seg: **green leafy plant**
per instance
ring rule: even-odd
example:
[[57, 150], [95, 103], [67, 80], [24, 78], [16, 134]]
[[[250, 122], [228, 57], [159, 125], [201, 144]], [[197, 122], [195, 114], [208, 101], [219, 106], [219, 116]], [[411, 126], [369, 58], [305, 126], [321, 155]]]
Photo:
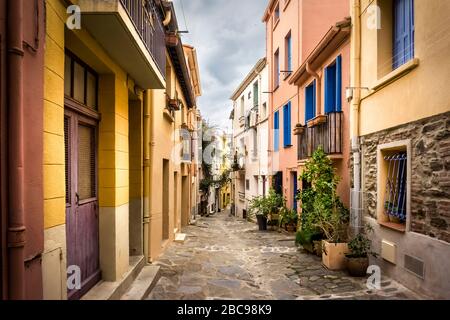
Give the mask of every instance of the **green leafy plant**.
[[283, 223], [287, 225], [297, 225], [298, 219], [298, 214], [295, 210], [284, 207], [280, 210], [279, 219], [279, 225], [280, 227]]
[[271, 215], [278, 214], [283, 206], [285, 202], [282, 196], [278, 194], [271, 188], [267, 196], [259, 196], [255, 197], [250, 201], [249, 208], [249, 214], [252, 215], [257, 215], [255, 216], [261, 215], [269, 219]]
[[327, 156], [321, 146], [313, 153], [310, 160], [306, 162], [304, 170], [299, 179], [308, 183], [309, 187], [299, 192], [298, 198], [301, 202], [302, 210], [302, 230], [314, 233], [321, 233], [328, 241], [336, 243], [346, 241], [347, 237], [347, 230], [349, 218], [349, 213], [338, 196], [336, 191], [340, 178], [336, 173], [331, 161]]
[[350, 258], [366, 258], [370, 254], [376, 257], [376, 253], [372, 252], [371, 249], [372, 244], [371, 240], [367, 236], [367, 234], [373, 231], [372, 227], [370, 225], [366, 225], [363, 232], [358, 233], [355, 237], [352, 238], [348, 244], [349, 250], [350, 251], [346, 256]]

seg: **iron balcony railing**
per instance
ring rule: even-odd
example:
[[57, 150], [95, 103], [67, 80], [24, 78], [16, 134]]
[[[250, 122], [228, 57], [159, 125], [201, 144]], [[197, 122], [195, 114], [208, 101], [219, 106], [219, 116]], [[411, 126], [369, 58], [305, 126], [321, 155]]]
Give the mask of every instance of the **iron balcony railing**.
[[165, 77], [166, 60], [165, 53], [165, 32], [162, 23], [162, 18], [158, 12], [154, 0], [120, 0], [120, 1], [130, 17], [137, 31], [149, 52], [155, 61], [160, 72]]
[[325, 153], [329, 155], [342, 154], [342, 140], [343, 136], [342, 132], [343, 116], [343, 112], [333, 112], [327, 114], [326, 122], [310, 127], [305, 128], [303, 134], [298, 135], [298, 160], [304, 160], [310, 158], [314, 152], [319, 146], [323, 147]]

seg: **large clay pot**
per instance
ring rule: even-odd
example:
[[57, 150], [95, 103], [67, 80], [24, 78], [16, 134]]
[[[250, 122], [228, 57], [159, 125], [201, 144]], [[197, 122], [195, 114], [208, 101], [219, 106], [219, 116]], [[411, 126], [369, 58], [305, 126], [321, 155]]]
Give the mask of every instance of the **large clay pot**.
[[363, 277], [367, 275], [367, 270], [369, 266], [369, 258], [367, 257], [358, 258], [346, 257], [347, 265], [347, 269], [350, 275], [356, 277]]
[[345, 256], [349, 251], [347, 243], [331, 243], [323, 239], [323, 242], [322, 263], [330, 270], [344, 270], [346, 267], [346, 263]]
[[266, 231], [267, 229], [267, 217], [260, 215], [255, 216], [257, 217], [258, 226], [260, 231]]

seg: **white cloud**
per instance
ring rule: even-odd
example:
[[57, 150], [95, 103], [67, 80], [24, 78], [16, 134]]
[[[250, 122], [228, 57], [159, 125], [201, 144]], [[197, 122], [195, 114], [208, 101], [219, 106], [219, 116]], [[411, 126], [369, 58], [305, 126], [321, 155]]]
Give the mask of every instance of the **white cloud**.
[[[193, 45], [197, 50], [203, 93], [198, 104], [204, 117], [212, 123], [231, 130], [231, 123], [229, 117], [231, 110], [231, 102], [229, 98], [239, 84], [254, 65], [265, 53], [265, 25], [260, 21], [268, 1], [262, 0], [173, 0], [176, 10], [177, 18], [180, 30], [188, 29], [189, 33], [183, 35], [183, 43]], [[184, 7], [185, 23], [182, 7]]]

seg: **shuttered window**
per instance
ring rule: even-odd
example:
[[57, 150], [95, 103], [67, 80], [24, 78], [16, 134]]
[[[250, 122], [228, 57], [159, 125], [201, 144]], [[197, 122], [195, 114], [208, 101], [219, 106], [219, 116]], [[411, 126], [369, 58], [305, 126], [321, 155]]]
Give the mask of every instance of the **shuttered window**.
[[292, 71], [292, 40], [291, 33], [289, 33], [286, 37], [285, 41], [286, 43], [286, 74], [288, 77]]
[[91, 127], [83, 125], [79, 125], [78, 128], [78, 192], [80, 200], [84, 200], [96, 197], [95, 186], [95, 129]]
[[393, 11], [394, 16], [393, 23], [394, 28], [393, 37], [393, 69], [396, 69], [410, 60], [414, 58], [414, 35], [415, 31], [414, 26], [414, 0], [393, 0], [394, 7]]
[[342, 107], [342, 57], [338, 56], [336, 60], [325, 69], [325, 113], [336, 112], [341, 111]]
[[283, 136], [284, 148], [292, 146], [291, 139], [291, 102], [288, 102], [283, 108]]
[[279, 59], [279, 50], [277, 50], [274, 55], [274, 88], [277, 88], [279, 85], [280, 70]]
[[305, 88], [305, 120], [306, 122], [314, 118], [315, 117], [316, 109], [316, 84], [315, 79], [309, 86]]
[[279, 111], [276, 111], [274, 114], [274, 151], [278, 151], [279, 149]]

